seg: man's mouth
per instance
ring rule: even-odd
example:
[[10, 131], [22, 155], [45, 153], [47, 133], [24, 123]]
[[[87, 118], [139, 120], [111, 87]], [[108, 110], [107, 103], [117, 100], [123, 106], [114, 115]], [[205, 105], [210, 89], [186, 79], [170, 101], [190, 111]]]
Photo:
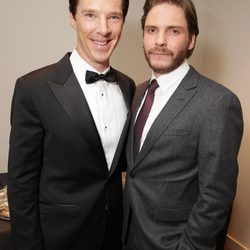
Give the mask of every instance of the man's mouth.
[[169, 53], [155, 52], [154, 52], [150, 54], [157, 55], [171, 55]]
[[104, 46], [108, 45], [110, 41], [109, 40], [107, 41], [102, 41], [92, 40], [94, 44], [98, 45], [99, 46]]

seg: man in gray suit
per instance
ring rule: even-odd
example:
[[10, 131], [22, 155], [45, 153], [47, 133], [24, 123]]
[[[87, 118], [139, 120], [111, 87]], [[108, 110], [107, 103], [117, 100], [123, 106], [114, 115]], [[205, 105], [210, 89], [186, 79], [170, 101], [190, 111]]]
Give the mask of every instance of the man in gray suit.
[[237, 159], [243, 131], [243, 122], [241, 106], [237, 97], [230, 90], [198, 73], [187, 61], [195, 46], [196, 39], [199, 32], [195, 7], [190, 0], [146, 0], [142, 20], [142, 24], [144, 39], [144, 53], [149, 65], [153, 71], [151, 79], [138, 86], [133, 103], [133, 117], [127, 147], [127, 160], [128, 164], [124, 200], [124, 213], [123, 238], [125, 250], [168, 250], [172, 249], [189, 250], [193, 249], [202, 250], [215, 250], [218, 236], [226, 222], [235, 196], [238, 167]]

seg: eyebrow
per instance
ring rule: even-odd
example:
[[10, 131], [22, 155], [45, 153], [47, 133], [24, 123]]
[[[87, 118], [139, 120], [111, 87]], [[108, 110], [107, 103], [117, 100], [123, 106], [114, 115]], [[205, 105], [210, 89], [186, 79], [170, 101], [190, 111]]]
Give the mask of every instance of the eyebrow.
[[157, 26], [153, 25], [145, 25], [144, 29], [145, 28], [152, 28], [157, 29]]
[[167, 27], [169, 28], [167, 29], [182, 29], [185, 27], [178, 25], [172, 25]]
[[[169, 25], [171, 26], [167, 26], [166, 29], [184, 29], [184, 27], [179, 25]], [[150, 28], [159, 29], [159, 27], [154, 25], [144, 25], [146, 26], [143, 28], [147, 29], [145, 28]]]
[[123, 16], [123, 15], [122, 11], [113, 11], [115, 12], [111, 12], [110, 14], [115, 15]]
[[[87, 9], [84, 9], [84, 8], [78, 13], [98, 13], [98, 11], [94, 9], [89, 9], [91, 8]], [[114, 11], [107, 14], [110, 15], [114, 15], [123, 16], [123, 15], [122, 11]]]

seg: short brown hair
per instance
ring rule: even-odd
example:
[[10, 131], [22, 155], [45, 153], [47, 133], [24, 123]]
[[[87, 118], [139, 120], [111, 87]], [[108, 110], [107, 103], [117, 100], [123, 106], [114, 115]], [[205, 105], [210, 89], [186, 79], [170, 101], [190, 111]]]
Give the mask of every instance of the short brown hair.
[[[75, 15], [77, 10], [78, 0], [69, 0], [69, 10], [74, 17]], [[129, 0], [122, 0], [122, 8], [124, 20], [125, 20], [126, 15], [127, 15], [129, 4]]]
[[[141, 25], [143, 30], [144, 30], [145, 24], [146, 19], [148, 14], [152, 8], [158, 5], [166, 3], [170, 4], [175, 5], [183, 9], [187, 23], [188, 29], [190, 36], [194, 34], [197, 37], [199, 33], [198, 22], [198, 20], [196, 10], [192, 1], [190, 0], [146, 0], [143, 8], [144, 12], [142, 17], [141, 20]], [[194, 47], [193, 49], [188, 51], [187, 58], [191, 56], [193, 52]]]

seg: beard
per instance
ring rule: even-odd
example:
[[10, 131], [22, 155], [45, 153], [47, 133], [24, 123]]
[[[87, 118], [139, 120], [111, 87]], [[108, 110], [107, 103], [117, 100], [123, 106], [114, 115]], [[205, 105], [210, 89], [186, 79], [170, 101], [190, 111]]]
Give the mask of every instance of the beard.
[[[156, 48], [149, 49], [147, 52], [144, 47], [144, 54], [149, 66], [153, 71], [154, 72], [160, 75], [163, 74], [165, 74], [171, 72], [180, 66], [186, 58], [188, 49], [189, 48], [185, 47], [178, 52], [174, 57], [174, 52], [166, 48], [154, 47]], [[155, 63], [151, 62], [150, 56], [155, 53], [159, 53], [159, 54], [171, 57], [172, 60], [171, 61], [168, 65], [162, 65]]]

